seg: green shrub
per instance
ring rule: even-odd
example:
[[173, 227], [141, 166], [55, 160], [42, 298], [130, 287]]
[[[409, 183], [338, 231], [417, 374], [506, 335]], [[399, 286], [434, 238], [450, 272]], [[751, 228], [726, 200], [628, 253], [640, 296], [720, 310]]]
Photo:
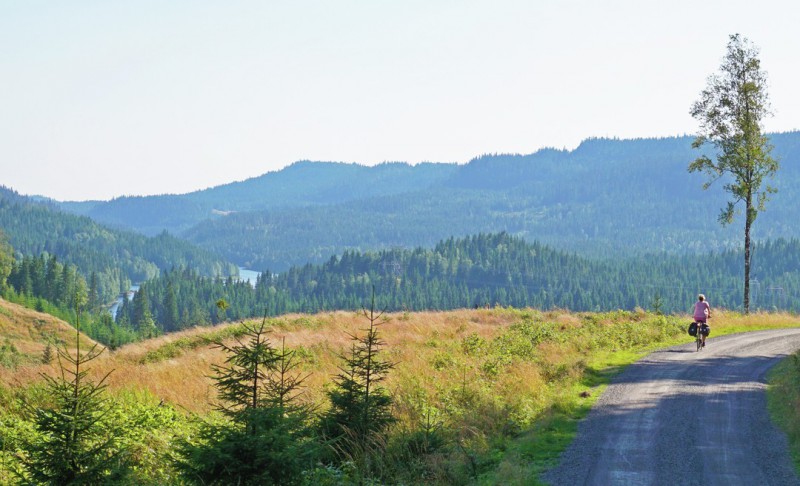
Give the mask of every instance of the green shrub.
[[16, 369], [20, 364], [23, 358], [23, 357], [14, 344], [7, 338], [6, 338], [0, 346], [0, 366], [12, 369]]
[[479, 356], [485, 353], [487, 349], [487, 343], [485, 339], [477, 335], [477, 333], [472, 333], [462, 339], [461, 346], [462, 350], [466, 355], [473, 356]]

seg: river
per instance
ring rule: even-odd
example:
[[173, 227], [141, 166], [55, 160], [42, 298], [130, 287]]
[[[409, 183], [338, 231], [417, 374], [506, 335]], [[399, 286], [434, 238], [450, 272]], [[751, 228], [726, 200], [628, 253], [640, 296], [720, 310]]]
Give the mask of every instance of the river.
[[258, 277], [261, 273], [253, 270], [242, 268], [244, 267], [239, 267], [239, 280], [246, 281], [251, 284], [254, 288]]
[[122, 306], [124, 297], [127, 297], [129, 302], [133, 299], [135, 294], [139, 289], [139, 285], [134, 283], [129, 289], [124, 296], [122, 295], [119, 296], [109, 309], [109, 311], [113, 319], [116, 320], [117, 313], [120, 307]]

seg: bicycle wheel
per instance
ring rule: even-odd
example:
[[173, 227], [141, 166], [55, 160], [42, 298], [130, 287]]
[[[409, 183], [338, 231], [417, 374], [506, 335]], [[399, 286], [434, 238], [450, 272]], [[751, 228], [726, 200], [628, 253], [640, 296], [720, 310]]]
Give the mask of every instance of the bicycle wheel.
[[698, 334], [696, 338], [697, 351], [700, 351], [702, 348], [702, 339], [700, 334], [698, 330]]

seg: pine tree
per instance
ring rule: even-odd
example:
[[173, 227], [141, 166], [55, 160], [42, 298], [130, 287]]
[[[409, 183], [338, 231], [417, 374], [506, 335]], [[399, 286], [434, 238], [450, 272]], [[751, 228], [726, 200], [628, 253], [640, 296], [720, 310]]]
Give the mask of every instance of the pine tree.
[[384, 312], [375, 313], [375, 298], [373, 290], [370, 308], [361, 311], [369, 323], [364, 336], [351, 335], [353, 342], [348, 356], [342, 356], [344, 363], [334, 381], [334, 388], [327, 393], [332, 406], [322, 419], [321, 427], [324, 435], [333, 442], [335, 448], [342, 458], [354, 460], [362, 466], [362, 472], [367, 475], [371, 474], [370, 459], [380, 453], [385, 443], [385, 434], [388, 428], [395, 420], [391, 412], [392, 398], [382, 384], [394, 364], [379, 358], [380, 350], [385, 344], [378, 335], [378, 321]]
[[157, 334], [157, 330], [155, 324], [150, 308], [148, 293], [148, 289], [143, 285], [135, 295], [133, 302], [133, 325], [141, 337], [148, 338], [152, 337]]
[[249, 340], [245, 343], [238, 339], [235, 345], [229, 346], [221, 341], [215, 342], [215, 347], [221, 349], [228, 355], [225, 366], [213, 365], [215, 383], [221, 403], [218, 407], [219, 411], [235, 422], [242, 423], [250, 435], [256, 435], [258, 431], [256, 425], [249, 422], [249, 411], [260, 407], [264, 400], [264, 387], [269, 371], [274, 368], [278, 359], [276, 351], [267, 338], [266, 319], [257, 327], [248, 323], [244, 323], [245, 335]]
[[104, 349], [95, 344], [85, 353], [81, 351], [80, 330], [80, 310], [85, 301], [85, 295], [75, 297], [76, 325], [76, 349], [74, 357], [65, 346], [57, 351], [60, 374], [55, 377], [43, 374], [45, 385], [54, 403], [52, 408], [36, 408], [31, 406], [38, 437], [22, 444], [24, 455], [20, 458], [24, 468], [22, 475], [26, 480], [39, 484], [105, 484], [121, 479], [125, 470], [118, 441], [122, 432], [108, 419], [113, 407], [105, 396], [106, 380], [110, 372], [97, 382], [90, 380], [85, 365], [100, 356]]
[[0, 292], [2, 292], [6, 285], [6, 280], [10, 273], [11, 273], [14, 266], [14, 255], [12, 246], [8, 243], [7, 238], [4, 233], [0, 229]]
[[299, 482], [302, 471], [311, 466], [316, 450], [310, 440], [310, 430], [307, 424], [310, 413], [308, 408], [296, 403], [297, 395], [303, 379], [291, 374], [294, 368], [292, 352], [287, 352], [284, 346], [279, 353], [266, 338], [266, 317], [260, 325], [243, 324], [245, 342], [238, 338], [235, 346], [216, 341], [215, 345], [228, 355], [224, 365], [211, 367], [215, 373], [213, 377], [221, 402], [217, 408], [229, 421], [223, 424], [205, 424], [201, 430], [199, 443], [182, 445], [178, 466], [184, 473], [186, 479], [201, 484], [234, 484], [251, 485], [294, 484]]
[[98, 276], [96, 272], [92, 272], [90, 278], [89, 286], [88, 303], [88, 307], [91, 311], [95, 309], [101, 305], [101, 300], [99, 292], [99, 281]]
[[49, 341], [43, 351], [42, 358], [42, 363], [47, 364], [48, 364], [52, 363], [53, 359], [53, 349], [52, 345]]
[[164, 297], [163, 308], [164, 314], [161, 323], [166, 332], [175, 331], [180, 329], [179, 323], [180, 321], [177, 299], [172, 281], [168, 281]]

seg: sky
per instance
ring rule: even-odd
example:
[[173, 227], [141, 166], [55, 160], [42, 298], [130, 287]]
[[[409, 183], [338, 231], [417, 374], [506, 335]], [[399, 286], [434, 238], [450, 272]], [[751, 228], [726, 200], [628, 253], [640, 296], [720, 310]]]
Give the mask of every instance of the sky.
[[764, 121], [765, 131], [782, 132], [800, 128], [799, 4], [795, 1], [715, 1], [585, 0], [577, 1], [321, 0], [317, 1], [177, 0], [0, 0], [0, 185], [61, 200], [107, 199], [122, 196], [189, 192], [276, 171], [298, 160], [338, 161], [372, 165], [386, 161], [463, 163], [486, 153], [531, 153], [543, 147], [574, 149], [586, 137], [641, 138], [692, 134], [697, 127], [688, 110], [721, 62], [730, 33], [740, 33], [758, 46], [763, 69], [767, 72], [774, 116]]

